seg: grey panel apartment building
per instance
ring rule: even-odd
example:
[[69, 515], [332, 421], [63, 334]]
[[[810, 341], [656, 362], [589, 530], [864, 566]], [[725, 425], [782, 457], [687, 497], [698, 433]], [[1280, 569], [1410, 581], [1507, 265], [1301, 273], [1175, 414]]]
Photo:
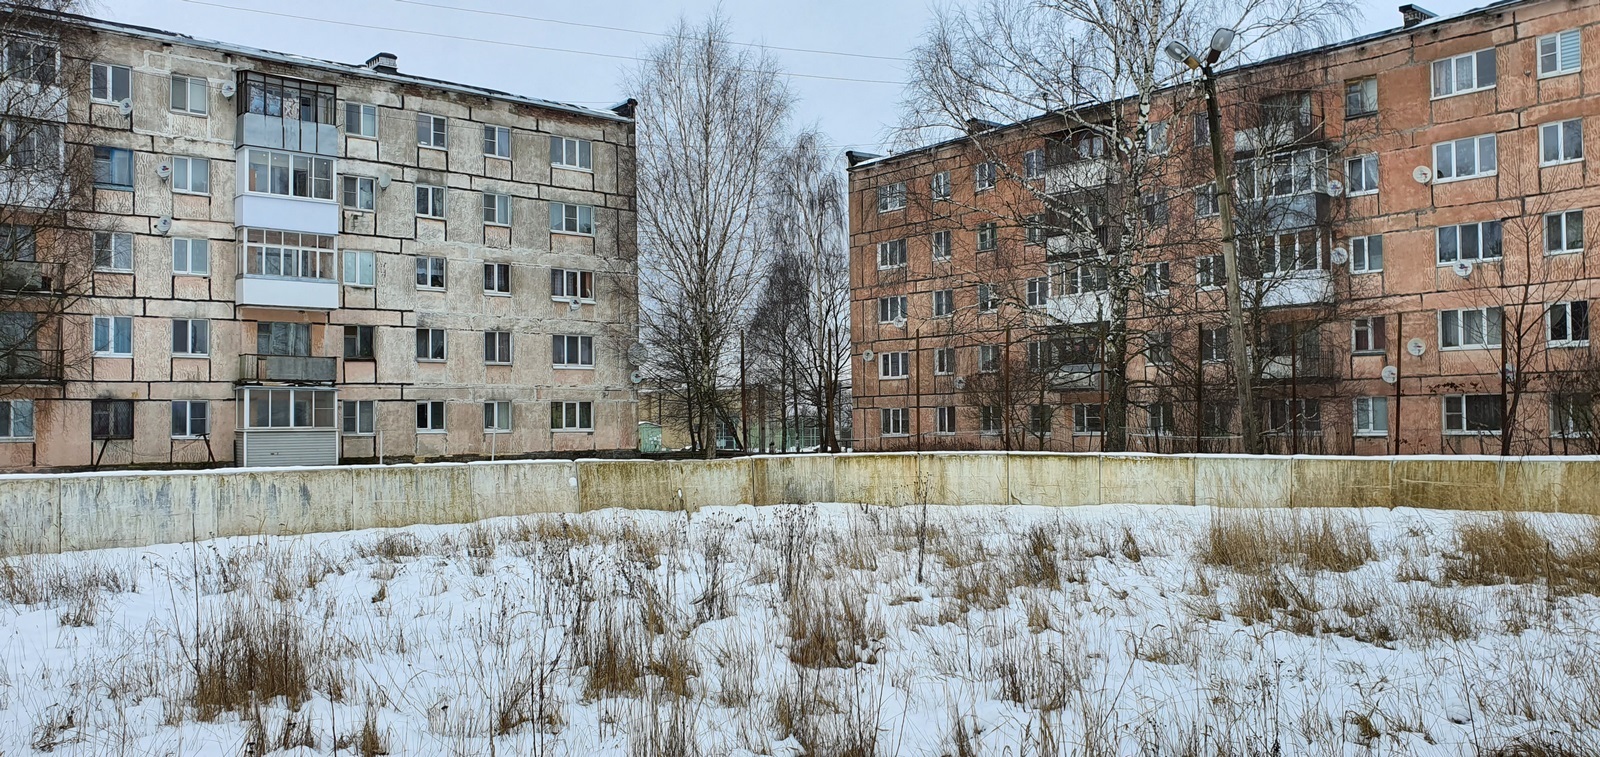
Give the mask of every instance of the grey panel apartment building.
[[[258, 465], [630, 448], [636, 444], [636, 394], [627, 355], [637, 336], [632, 106], [596, 110], [401, 74], [394, 56], [379, 54], [362, 65], [332, 63], [78, 17], [51, 17], [38, 28], [37, 49], [54, 51], [65, 103], [59, 130], [64, 166], [92, 160], [93, 179], [73, 188], [73, 219], [59, 235], [39, 232], [27, 255], [8, 255], [12, 268], [54, 256], [51, 265], [90, 267], [68, 293], [27, 275], [0, 276], [45, 298], [67, 299], [50, 326], [0, 332], [11, 361], [0, 361], [0, 469], [224, 462]], [[52, 238], [87, 239], [80, 261]]]

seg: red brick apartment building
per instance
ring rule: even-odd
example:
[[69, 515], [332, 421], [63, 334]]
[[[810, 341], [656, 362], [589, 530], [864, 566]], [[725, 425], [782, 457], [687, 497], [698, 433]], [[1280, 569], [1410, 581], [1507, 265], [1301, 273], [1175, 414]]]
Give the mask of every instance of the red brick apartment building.
[[[1223, 144], [1232, 152], [1247, 328], [1266, 450], [1277, 453], [1590, 453], [1599, 364], [1589, 342], [1589, 303], [1600, 291], [1600, 251], [1585, 246], [1585, 222], [1599, 221], [1600, 177], [1584, 154], [1600, 125], [1600, 4], [1570, 0], [1511, 0], [1448, 19], [1411, 12], [1403, 28], [1220, 72]], [[1126, 443], [1106, 447], [1139, 451], [1241, 450], [1227, 357], [1223, 276], [1204, 102], [1186, 82], [1155, 101], [1144, 136], [1151, 162], [1136, 169], [1105, 158], [1104, 135], [1077, 126], [1133, 104], [1109, 103], [1006, 125], [974, 123], [967, 136], [889, 156], [850, 155], [854, 401], [858, 449], [1101, 449], [1112, 388], [1126, 386]], [[1124, 310], [1108, 306], [1106, 274], [1097, 252], [1130, 237], [1098, 220], [1073, 226], [1056, 218], [1131, 193], [1129, 177], [1141, 171], [1140, 205], [1149, 237], [1123, 269], [1137, 275]], [[1128, 324], [1121, 348], [1105, 335], [1116, 317]]]

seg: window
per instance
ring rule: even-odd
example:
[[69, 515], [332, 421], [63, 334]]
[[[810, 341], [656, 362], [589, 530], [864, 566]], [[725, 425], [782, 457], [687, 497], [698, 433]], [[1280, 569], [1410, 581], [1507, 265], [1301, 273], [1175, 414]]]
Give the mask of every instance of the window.
[[347, 102], [345, 106], [345, 120], [344, 129], [346, 134], [352, 136], [375, 139], [378, 134], [378, 119], [377, 106], [370, 104]]
[[1168, 223], [1169, 212], [1167, 194], [1163, 189], [1141, 195], [1140, 200], [1143, 218], [1146, 224], [1159, 227], [1164, 226]]
[[25, 80], [40, 84], [55, 84], [56, 78], [58, 51], [53, 44], [19, 37], [8, 40], [5, 45], [5, 70], [16, 79]]
[[133, 187], [133, 155], [130, 150], [100, 146], [95, 146], [93, 150], [94, 168], [94, 182], [98, 187], [131, 191]]
[[550, 227], [553, 232], [590, 235], [594, 234], [593, 214], [594, 210], [592, 206], [553, 202], [550, 205]]
[[1167, 153], [1170, 148], [1168, 122], [1153, 122], [1148, 125], [1146, 133], [1146, 147], [1149, 153], [1156, 155], [1162, 155]]
[[1073, 405], [1073, 429], [1075, 434], [1088, 435], [1103, 433], [1103, 413], [1101, 404], [1077, 403]]
[[205, 356], [209, 354], [209, 321], [201, 319], [174, 319], [172, 323], [172, 353], [181, 356]]
[[1320, 434], [1322, 429], [1320, 419], [1320, 399], [1284, 399], [1282, 400], [1268, 400], [1267, 405], [1265, 432], [1270, 433], [1291, 433]]
[[1308, 148], [1289, 152], [1278, 152], [1265, 157], [1240, 161], [1236, 164], [1237, 176], [1235, 184], [1237, 197], [1244, 200], [1290, 197], [1321, 191], [1326, 187], [1327, 155], [1325, 150], [1318, 148]]
[[1074, 295], [1106, 290], [1108, 286], [1108, 274], [1107, 269], [1104, 265], [1093, 262], [1086, 262], [1074, 266], [1065, 273], [1067, 294]]
[[1037, 372], [1042, 371], [1056, 363], [1056, 357], [1054, 347], [1049, 340], [1035, 340], [1027, 343], [1027, 363], [1029, 370]]
[[990, 162], [984, 162], [978, 164], [975, 168], [974, 174], [975, 178], [975, 191], [982, 191], [992, 189], [996, 186], [996, 165]]
[[171, 437], [176, 438], [202, 438], [209, 435], [209, 411], [208, 402], [196, 400], [174, 400], [171, 404]]
[[953, 314], [955, 309], [954, 302], [954, 294], [952, 289], [946, 289], [944, 290], [938, 290], [932, 293], [932, 315], [935, 317], [949, 316]]
[[908, 432], [908, 414], [906, 408], [881, 408], [880, 413], [880, 436], [906, 436]]
[[416, 403], [416, 428], [419, 433], [446, 433], [445, 401], [424, 401]]
[[1488, 49], [1437, 61], [1432, 64], [1432, 95], [1435, 99], [1494, 87], [1496, 82], [1496, 63], [1494, 49]]
[[947, 171], [942, 171], [934, 174], [931, 179], [930, 184], [930, 194], [933, 200], [948, 200], [951, 196], [951, 188], [950, 173]]
[[593, 336], [563, 335], [552, 335], [552, 362], [555, 367], [572, 368], [594, 366], [593, 347]]
[[1226, 283], [1225, 262], [1221, 255], [1200, 256], [1196, 261], [1197, 279], [1197, 286], [1202, 289], [1222, 287]]
[[1029, 432], [1036, 436], [1049, 436], [1052, 430], [1053, 408], [1046, 405], [1029, 405]]
[[0, 438], [9, 440], [30, 439], [34, 437], [34, 409], [32, 399], [0, 400]]
[[445, 196], [445, 187], [422, 185], [415, 186], [416, 206], [416, 215], [420, 217], [443, 219], [446, 215]]
[[1553, 303], [1547, 311], [1547, 339], [1549, 347], [1583, 347], [1589, 345], [1588, 302], [1583, 300]]
[[132, 318], [124, 316], [94, 316], [93, 348], [94, 354], [101, 357], [132, 357]]
[[1147, 432], [1154, 435], [1170, 435], [1175, 432], [1176, 426], [1173, 411], [1173, 406], [1169, 403], [1156, 403], [1146, 407], [1147, 423]]
[[1208, 114], [1204, 113], [1198, 113], [1193, 115], [1191, 123], [1191, 130], [1193, 137], [1193, 144], [1197, 147], [1210, 146], [1210, 126]]
[[904, 295], [879, 298], [878, 303], [878, 323], [891, 323], [905, 319], [907, 315], [907, 299]]
[[211, 242], [202, 238], [179, 238], [173, 238], [173, 274], [186, 275], [211, 275]]
[[508, 401], [488, 401], [483, 403], [484, 419], [484, 430], [488, 433], [510, 433], [512, 426], [512, 403]]
[[1041, 149], [1027, 150], [1023, 155], [1023, 177], [1027, 180], [1041, 179], [1045, 173], [1045, 151]]
[[332, 430], [336, 428], [334, 401], [335, 395], [334, 391], [301, 389], [257, 389], [244, 389], [244, 411], [241, 417], [244, 428], [320, 428]]
[[369, 400], [341, 400], [342, 434], [349, 436], [370, 436], [375, 434], [375, 401]]
[[346, 175], [341, 177], [342, 187], [341, 197], [342, 204], [345, 208], [361, 211], [373, 211], [375, 207], [375, 180], [370, 177], [365, 177]]
[[906, 243], [904, 239], [881, 242], [877, 245], [878, 257], [878, 266], [879, 270], [902, 267], [907, 265], [907, 252]]
[[424, 328], [416, 328], [416, 360], [420, 362], [442, 362], [446, 360], [446, 333], [444, 329]]
[[978, 310], [983, 311], [995, 311], [999, 306], [1000, 302], [1000, 298], [993, 285], [987, 284], [978, 284], [977, 289]]
[[0, 224], [0, 261], [32, 262], [36, 260], [36, 236], [33, 227], [5, 224]]
[[417, 117], [417, 139], [419, 146], [441, 149], [447, 148], [447, 118], [439, 116], [420, 112]]
[[1145, 293], [1149, 295], [1157, 295], [1169, 293], [1171, 284], [1170, 271], [1170, 262], [1161, 261], [1145, 265], [1142, 272], [1143, 288]]
[[1383, 235], [1368, 235], [1349, 239], [1350, 269], [1352, 273], [1361, 273], [1380, 272], [1383, 268]]
[[1378, 158], [1377, 154], [1368, 154], [1347, 159], [1345, 165], [1345, 172], [1347, 185], [1345, 191], [1348, 196], [1358, 196], [1376, 193], [1379, 189], [1379, 177]]
[[1583, 159], [1582, 119], [1571, 119], [1565, 121], [1540, 125], [1540, 165], [1553, 165], [1578, 161]]
[[882, 186], [877, 188], [877, 212], [882, 213], [904, 209], [906, 205], [906, 187], [903, 181]]
[[1046, 305], [1050, 296], [1050, 281], [1048, 276], [1034, 277], [1026, 279], [1026, 304], [1031, 307], [1042, 307]]
[[1544, 236], [1546, 253], [1551, 254], [1578, 252], [1582, 251], [1584, 246], [1583, 233], [1583, 210], [1573, 210], [1546, 215]]
[[64, 149], [59, 125], [40, 121], [19, 119], [0, 122], [0, 148], [4, 149], [0, 157], [0, 164], [18, 168], [42, 165], [53, 167], [60, 164]]
[[483, 220], [486, 225], [511, 226], [511, 195], [486, 192], [483, 195]]
[[92, 237], [96, 270], [120, 272], [133, 272], [133, 234], [118, 232], [95, 232]]
[[346, 360], [373, 360], [375, 353], [375, 327], [371, 325], [345, 325], [343, 329], [344, 343], [343, 355]]
[[1376, 77], [1367, 77], [1346, 81], [1345, 114], [1347, 118], [1369, 115], [1377, 112], [1377, 98], [1378, 90]]
[[1195, 214], [1197, 218], [1217, 217], [1220, 213], [1220, 199], [1216, 191], [1216, 186], [1214, 182], [1198, 187], [1195, 192]]
[[445, 289], [447, 280], [446, 273], [447, 259], [442, 257], [435, 257], [419, 256], [415, 259], [416, 275], [416, 286], [420, 289]]
[[957, 408], [953, 406], [944, 406], [935, 408], [936, 414], [936, 433], [948, 435], [956, 433], [956, 428]]
[[511, 290], [511, 265], [507, 263], [484, 263], [483, 268], [484, 277], [483, 290], [486, 294], [500, 294], [509, 295]]
[[574, 298], [584, 301], [593, 301], [593, 272], [563, 269], [551, 269], [551, 294], [553, 298], [562, 299], [570, 299]]
[[1437, 260], [1440, 265], [1451, 264], [1458, 260], [1474, 261], [1499, 259], [1502, 254], [1502, 237], [1500, 220], [1441, 227], [1437, 229]]
[[936, 261], [947, 260], [951, 258], [952, 251], [951, 240], [951, 232], [947, 230], [943, 230], [932, 233], [931, 254], [932, 259]]
[[1388, 432], [1388, 410], [1386, 397], [1359, 397], [1354, 399], [1354, 435], [1359, 436], [1385, 436]]
[[879, 354], [879, 379], [897, 379], [909, 377], [909, 354], [905, 352], [888, 352]]
[[483, 153], [487, 156], [506, 158], [511, 158], [511, 137], [509, 128], [498, 126], [485, 125], [482, 130], [483, 140]]
[[998, 372], [1000, 361], [1000, 347], [997, 345], [981, 345], [979, 348], [979, 372], [986, 373]]
[[247, 155], [248, 166], [247, 187], [248, 192], [333, 201], [334, 160], [329, 158], [251, 148]]
[[489, 331], [484, 333], [484, 359], [486, 364], [499, 365], [512, 365], [512, 333], [507, 331]]
[[1029, 245], [1041, 245], [1046, 243], [1046, 229], [1043, 214], [1032, 214], [1024, 217], [1025, 243]]
[[343, 281], [345, 285], [363, 287], [375, 287], [375, 253], [371, 251], [344, 251], [344, 258]]
[[1144, 337], [1145, 349], [1145, 357], [1147, 362], [1152, 365], [1171, 365], [1173, 361], [1172, 338], [1170, 332], [1151, 332]]
[[209, 193], [209, 160], [204, 158], [184, 157], [174, 157], [172, 180], [174, 192], [178, 192], [205, 195]]
[[571, 169], [592, 170], [592, 142], [585, 140], [551, 136], [551, 162], [553, 166]]
[[1500, 307], [1444, 310], [1439, 312], [1440, 344], [1441, 349], [1472, 349], [1500, 347], [1502, 338], [1502, 311]]
[[1551, 436], [1557, 438], [1574, 438], [1591, 436], [1595, 430], [1595, 410], [1593, 396], [1587, 393], [1557, 393], [1550, 395], [1551, 425]]
[[[246, 71], [242, 74], [237, 101], [239, 113], [255, 113], [283, 121], [286, 127], [292, 120], [305, 124], [315, 123], [332, 125], [336, 122], [335, 101], [335, 87], [330, 84], [321, 84]], [[325, 427], [332, 428], [331, 418]]]
[[208, 84], [205, 78], [172, 75], [170, 85], [170, 108], [174, 111], [200, 115], [205, 115], [208, 110]]
[[551, 406], [551, 431], [593, 431], [593, 424], [592, 403], [587, 401], [579, 402], [570, 402], [552, 401]]
[[954, 348], [936, 348], [934, 351], [934, 375], [950, 375], [954, 374], [956, 365], [956, 352]]
[[1386, 319], [1382, 316], [1356, 319], [1353, 321], [1352, 338], [1352, 350], [1358, 354], [1380, 354], [1386, 351]]
[[91, 405], [91, 436], [93, 440], [133, 439], [133, 403], [129, 400], [92, 400]]
[[1002, 417], [998, 406], [987, 405], [979, 407], [980, 427], [980, 434], [995, 435], [1001, 433], [1003, 424]]
[[1580, 29], [1570, 29], [1538, 38], [1539, 77], [1543, 77], [1574, 73], [1580, 69], [1581, 46]]
[[105, 103], [115, 103], [131, 97], [131, 69], [126, 66], [98, 63], [91, 65], [91, 101]]
[[1491, 176], [1497, 173], [1497, 136], [1490, 134], [1435, 144], [1434, 149], [1434, 178], [1435, 182]]
[[976, 241], [976, 248], [978, 252], [994, 251], [997, 247], [998, 230], [997, 223], [993, 222], [986, 222], [978, 226]]
[[1501, 430], [1502, 406], [1500, 395], [1485, 394], [1483, 395], [1448, 395], [1443, 397], [1444, 429], [1446, 434], [1495, 434]]
[[1225, 327], [1201, 328], [1201, 356], [1203, 362], [1222, 362], [1228, 359], [1229, 343], [1229, 330]]
[[257, 327], [257, 353], [264, 355], [297, 356], [307, 356], [311, 355], [310, 338], [310, 325], [303, 323], [277, 322], [258, 322]]

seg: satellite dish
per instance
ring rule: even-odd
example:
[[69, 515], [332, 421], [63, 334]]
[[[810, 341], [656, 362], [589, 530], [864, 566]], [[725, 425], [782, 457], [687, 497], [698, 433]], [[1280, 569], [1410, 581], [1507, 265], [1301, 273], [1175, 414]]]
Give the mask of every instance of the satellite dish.
[[390, 186], [392, 179], [388, 173], [380, 173], [377, 178], [376, 182], [380, 189], [386, 189]]
[[1335, 247], [1331, 252], [1330, 257], [1333, 264], [1340, 265], [1346, 264], [1349, 260], [1349, 254], [1347, 248], [1342, 247]]
[[1327, 185], [1327, 191], [1330, 196], [1340, 196], [1343, 194], [1344, 188], [1341, 182], [1337, 180], [1330, 180]]
[[166, 162], [163, 162], [158, 165], [156, 169], [156, 173], [159, 178], [164, 181], [168, 179], [173, 174], [173, 168], [171, 164]]
[[905, 318], [901, 317], [902, 318], [897, 318], [893, 321], [893, 325], [897, 328], [901, 328], [902, 329], [906, 327], [907, 322]]
[[966, 389], [967, 381], [964, 377], [959, 377], [953, 378], [953, 386], [958, 390]]
[[220, 88], [220, 92], [224, 98], [232, 98], [236, 92], [236, 84], [230, 81], [221, 84]]
[[1433, 172], [1431, 168], [1427, 166], [1417, 166], [1413, 171], [1412, 176], [1415, 181], [1420, 184], [1427, 184], [1433, 179]]
[[165, 234], [171, 230], [172, 224], [172, 218], [169, 216], [163, 216], [155, 222], [155, 228], [158, 233]]
[[581, 306], [581, 302], [579, 298], [575, 296], [568, 301], [569, 310], [574, 311], [578, 310]]
[[133, 110], [133, 105], [130, 98], [125, 98], [117, 102], [117, 106], [120, 113], [125, 116], [130, 115]]
[[1503, 366], [1503, 375], [1505, 376], [1505, 380], [1510, 381], [1514, 381], [1516, 376], [1516, 367], [1512, 364], [1508, 363]]
[[1407, 352], [1413, 356], [1420, 357], [1426, 352], [1426, 346], [1424, 341], [1420, 338], [1412, 338], [1407, 345]]
[[1381, 374], [1382, 380], [1389, 384], [1395, 384], [1398, 379], [1398, 370], [1396, 366], [1391, 365], [1383, 367]]
[[1460, 277], [1464, 278], [1469, 277], [1473, 270], [1473, 264], [1468, 261], [1458, 261], [1451, 265], [1452, 271]]
[[645, 379], [640, 371], [635, 370], [629, 374], [629, 381], [633, 384], [640, 384]]
[[644, 344], [636, 342], [629, 347], [626, 352], [627, 361], [636, 366], [643, 365], [648, 358], [648, 349]]
[[862, 361], [870, 363], [875, 359], [876, 354], [873, 350], [869, 349], [862, 352]]

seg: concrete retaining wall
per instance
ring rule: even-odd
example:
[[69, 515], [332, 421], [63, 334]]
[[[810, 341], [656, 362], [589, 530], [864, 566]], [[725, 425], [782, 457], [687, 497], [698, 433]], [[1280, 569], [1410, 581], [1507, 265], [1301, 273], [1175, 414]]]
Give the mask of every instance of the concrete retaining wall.
[[490, 517], [539, 513], [573, 513], [614, 507], [685, 510], [717, 505], [834, 501], [886, 505], [918, 503], [1072, 506], [1115, 503], [1282, 507], [1357, 506], [1519, 510], [1600, 514], [1600, 458], [1586, 457], [1256, 457], [1236, 456], [966, 452], [936, 453], [766, 456], [714, 461], [545, 461], [269, 469], [0, 476], [0, 555], [135, 546], [254, 534], [292, 534], [469, 521]]

